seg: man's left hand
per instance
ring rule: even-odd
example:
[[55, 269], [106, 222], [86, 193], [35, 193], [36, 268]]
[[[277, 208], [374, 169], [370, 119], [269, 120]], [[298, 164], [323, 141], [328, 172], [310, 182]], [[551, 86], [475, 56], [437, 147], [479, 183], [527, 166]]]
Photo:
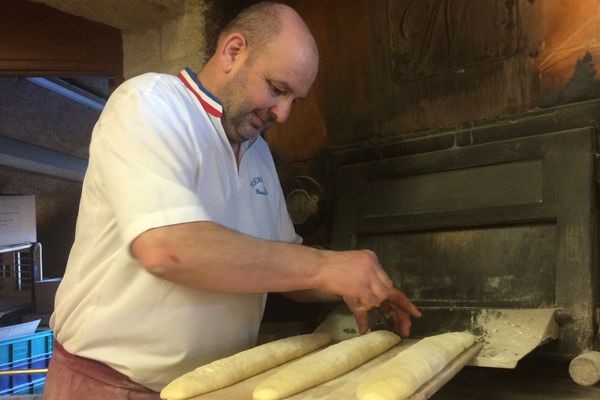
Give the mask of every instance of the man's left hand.
[[[409, 336], [411, 324], [411, 317], [420, 317], [421, 313], [406, 295], [396, 289], [391, 289], [390, 293], [387, 299], [382, 302], [379, 306], [381, 312], [385, 315], [391, 317], [394, 321], [396, 332], [405, 337]], [[369, 327], [369, 321], [366, 308], [362, 307], [356, 299], [344, 297], [344, 300], [352, 312], [358, 325], [360, 334], [366, 333]]]

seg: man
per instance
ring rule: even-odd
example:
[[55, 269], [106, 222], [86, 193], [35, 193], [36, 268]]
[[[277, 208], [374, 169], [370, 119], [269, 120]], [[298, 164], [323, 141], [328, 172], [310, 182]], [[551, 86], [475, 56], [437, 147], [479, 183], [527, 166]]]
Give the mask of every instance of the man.
[[123, 83], [111, 96], [92, 134], [89, 167], [85, 177], [75, 240], [50, 323], [56, 335], [56, 346], [46, 384], [46, 400], [90, 397], [96, 399], [157, 398], [157, 392], [172, 379], [200, 365], [250, 347], [255, 343], [267, 292], [282, 292], [294, 299], [305, 301], [344, 299], [354, 313], [362, 333], [368, 328], [366, 310], [384, 303], [404, 335], [408, 334], [411, 316], [420, 315], [412, 303], [397, 290], [369, 250], [334, 252], [300, 246], [287, 212], [270, 152], [259, 134], [273, 124], [285, 122], [294, 103], [306, 96], [317, 74], [318, 52], [313, 38], [302, 19], [289, 7], [271, 3], [259, 3], [242, 12], [220, 33], [216, 52], [197, 76], [187, 68], [176, 77], [162, 74], [146, 74]]

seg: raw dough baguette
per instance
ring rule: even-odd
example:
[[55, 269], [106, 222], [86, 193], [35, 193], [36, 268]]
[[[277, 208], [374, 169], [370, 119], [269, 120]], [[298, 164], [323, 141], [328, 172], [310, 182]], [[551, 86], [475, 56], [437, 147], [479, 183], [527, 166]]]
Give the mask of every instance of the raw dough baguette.
[[229, 386], [271, 368], [308, 353], [331, 342], [331, 335], [322, 333], [311, 333], [313, 334], [300, 335], [286, 338], [263, 344], [202, 366], [177, 378], [163, 388], [160, 394], [161, 399], [174, 400], [184, 400], [205, 393]]
[[399, 400], [406, 399], [447, 365], [457, 356], [474, 343], [474, 337], [469, 332], [454, 332], [424, 338], [377, 368], [357, 388], [357, 399], [362, 400]]
[[390, 331], [375, 331], [367, 334], [342, 341], [318, 352], [304, 357], [281, 369], [258, 384], [253, 393], [253, 400], [274, 400], [281, 399], [337, 377], [353, 369], [385, 351], [400, 342], [400, 337]]

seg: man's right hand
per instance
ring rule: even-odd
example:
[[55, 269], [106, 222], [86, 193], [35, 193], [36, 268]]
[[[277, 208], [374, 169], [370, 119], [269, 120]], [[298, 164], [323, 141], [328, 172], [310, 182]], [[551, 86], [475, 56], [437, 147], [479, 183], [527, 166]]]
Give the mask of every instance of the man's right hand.
[[346, 298], [355, 299], [356, 305], [367, 310], [376, 307], [388, 297], [390, 291], [393, 287], [393, 283], [381, 266], [375, 253], [369, 250], [333, 251], [324, 250], [320, 252], [323, 257], [320, 272], [321, 289], [327, 292], [334, 293]]
[[375, 307], [381, 307], [383, 311], [394, 319], [398, 333], [406, 337], [410, 334], [411, 317], [420, 317], [421, 313], [404, 294], [393, 287], [393, 283], [381, 266], [375, 253], [369, 250], [355, 250], [336, 252], [324, 251], [325, 263], [322, 270], [325, 277], [323, 290], [341, 295], [355, 317], [361, 334], [367, 331], [369, 325], [367, 311]]

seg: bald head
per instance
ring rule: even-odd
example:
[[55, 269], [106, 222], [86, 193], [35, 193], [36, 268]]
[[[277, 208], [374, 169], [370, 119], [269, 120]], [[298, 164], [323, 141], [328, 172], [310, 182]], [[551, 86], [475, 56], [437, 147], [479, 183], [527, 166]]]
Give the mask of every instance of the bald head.
[[305, 46], [305, 50], [311, 53], [314, 58], [318, 60], [318, 50], [313, 37], [308, 27], [296, 11], [289, 6], [272, 2], [264, 1], [255, 4], [245, 9], [226, 25], [219, 35], [219, 42], [232, 33], [240, 33], [245, 37], [251, 59], [263, 54], [265, 49], [275, 40], [282, 35], [292, 36], [296, 45]]

